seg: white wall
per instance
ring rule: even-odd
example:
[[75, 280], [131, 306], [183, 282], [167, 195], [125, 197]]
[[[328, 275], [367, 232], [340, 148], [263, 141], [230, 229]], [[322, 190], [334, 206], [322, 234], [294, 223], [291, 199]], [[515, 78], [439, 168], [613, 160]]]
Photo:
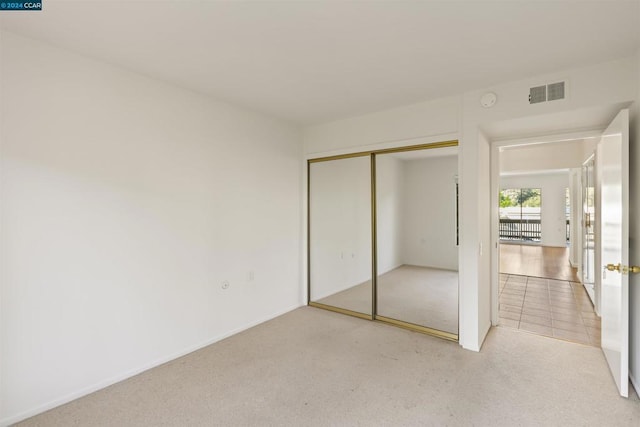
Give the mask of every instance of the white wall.
[[357, 157], [331, 161], [312, 163], [310, 167], [310, 231], [311, 257], [310, 262], [311, 284], [311, 300], [315, 301], [371, 279], [371, 212], [370, 157]]
[[492, 251], [491, 238], [491, 222], [494, 209], [497, 210], [498, 206], [491, 203], [491, 152], [490, 141], [483, 132], [479, 130], [478, 139], [478, 151], [477, 155], [478, 163], [478, 209], [477, 213], [479, 226], [478, 271], [478, 308], [477, 337], [479, 349], [491, 325], [491, 261], [497, 251]]
[[[640, 266], [640, 224], [638, 220], [640, 216], [640, 50], [638, 50], [635, 70], [637, 82], [635, 90], [635, 101], [630, 112], [631, 123], [630, 128], [630, 210], [629, 214], [630, 238], [630, 252], [629, 261], [631, 265]], [[632, 274], [629, 278], [629, 285], [630, 307], [629, 311], [630, 323], [630, 376], [636, 392], [640, 390], [640, 275]]]
[[404, 186], [405, 192], [403, 211], [403, 245], [402, 256], [404, 264], [439, 268], [453, 270], [458, 270], [458, 249], [455, 239], [456, 226], [455, 221], [456, 216], [455, 207], [455, 176], [457, 175], [458, 163], [457, 155], [440, 157], [411, 160], [404, 161]]
[[[0, 312], [1, 355], [0, 424], [7, 424], [59, 404], [200, 347], [300, 305], [301, 148], [299, 131], [287, 124], [214, 101], [209, 98], [4, 32], [1, 47], [1, 158], [0, 211], [1, 241]], [[229, 289], [221, 290], [222, 280], [230, 281]], [[249, 281], [248, 272], [254, 271], [254, 281]]]
[[580, 167], [585, 160], [584, 155], [585, 151], [593, 153], [597, 139], [581, 139], [572, 141], [544, 144], [528, 145], [504, 149], [500, 154], [500, 172], [549, 170], [566, 169]]
[[402, 255], [403, 235], [402, 230], [404, 226], [403, 215], [403, 209], [406, 191], [403, 182], [405, 162], [390, 155], [378, 155], [376, 159], [376, 198], [377, 210], [376, 214], [377, 232], [377, 270], [379, 275], [383, 274], [398, 267], [404, 263]]
[[460, 115], [460, 96], [454, 96], [400, 107], [375, 113], [304, 128], [305, 149], [308, 157], [356, 151], [364, 151], [370, 148], [381, 148], [409, 144], [404, 142], [398, 145], [398, 141], [419, 140], [414, 143], [455, 139], [458, 131]]
[[569, 171], [564, 172], [501, 176], [500, 180], [500, 189], [517, 188], [541, 188], [541, 245], [545, 246], [562, 247], [566, 247], [566, 226], [565, 203], [565, 190], [570, 186], [569, 177]]

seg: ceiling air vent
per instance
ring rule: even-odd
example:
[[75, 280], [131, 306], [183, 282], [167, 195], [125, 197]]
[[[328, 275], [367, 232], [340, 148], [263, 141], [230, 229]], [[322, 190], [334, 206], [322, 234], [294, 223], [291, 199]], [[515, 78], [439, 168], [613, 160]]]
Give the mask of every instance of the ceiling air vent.
[[547, 87], [544, 84], [543, 86], [539, 86], [530, 88], [529, 101], [530, 104], [541, 103], [539, 102], [544, 102], [547, 100], [546, 97], [547, 93], [546, 92]]
[[529, 104], [534, 104], [549, 101], [565, 99], [566, 94], [565, 87], [565, 80], [560, 82], [538, 86], [530, 88], [529, 99]]
[[547, 87], [548, 97], [548, 101], [563, 99], [565, 98], [565, 82], [560, 82], [556, 83], [550, 84]]

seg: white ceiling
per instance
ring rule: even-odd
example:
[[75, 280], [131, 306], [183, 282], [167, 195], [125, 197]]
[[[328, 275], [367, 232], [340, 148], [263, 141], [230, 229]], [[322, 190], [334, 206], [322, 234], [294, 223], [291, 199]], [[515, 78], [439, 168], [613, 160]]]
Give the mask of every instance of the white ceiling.
[[314, 124], [448, 95], [569, 67], [599, 62], [630, 55], [640, 46], [640, 1], [481, 1], [335, 1], [237, 2], [173, 1], [44, 1], [42, 12], [2, 12], [0, 23], [3, 29], [49, 42], [159, 79], [214, 96], [219, 99], [301, 124]]

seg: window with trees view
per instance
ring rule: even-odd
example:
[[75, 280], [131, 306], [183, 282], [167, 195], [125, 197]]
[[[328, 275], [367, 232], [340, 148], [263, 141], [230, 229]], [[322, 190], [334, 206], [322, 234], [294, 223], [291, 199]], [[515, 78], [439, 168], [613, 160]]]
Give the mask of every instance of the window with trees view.
[[541, 189], [529, 188], [519, 188], [517, 189], [504, 189], [500, 191], [499, 200], [500, 226], [500, 240], [540, 242], [541, 238]]

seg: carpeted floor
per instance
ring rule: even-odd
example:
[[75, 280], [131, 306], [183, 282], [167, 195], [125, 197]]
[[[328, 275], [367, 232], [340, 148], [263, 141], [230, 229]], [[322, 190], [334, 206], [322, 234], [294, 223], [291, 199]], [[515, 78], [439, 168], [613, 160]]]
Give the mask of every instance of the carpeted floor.
[[303, 307], [191, 354], [26, 421], [23, 426], [411, 426], [419, 425], [534, 426], [640, 426], [640, 402], [635, 392], [630, 399], [619, 398], [600, 349], [499, 327], [492, 329], [480, 354], [464, 350], [455, 343], [390, 326], [309, 307]]
[[[378, 314], [384, 316], [456, 334], [458, 333], [458, 271], [439, 269], [407, 265], [403, 265], [380, 276], [378, 280]], [[322, 299], [318, 302], [367, 314], [371, 314], [371, 280]]]

